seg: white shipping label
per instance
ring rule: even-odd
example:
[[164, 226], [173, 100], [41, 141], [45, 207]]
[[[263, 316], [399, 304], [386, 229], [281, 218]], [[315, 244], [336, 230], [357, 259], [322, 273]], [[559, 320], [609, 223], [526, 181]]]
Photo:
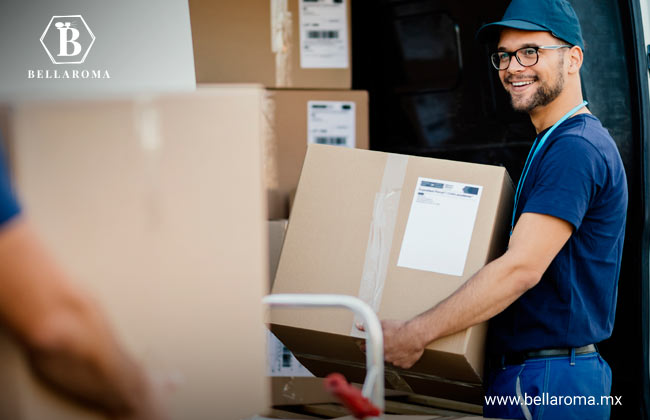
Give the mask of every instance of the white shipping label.
[[466, 260], [483, 187], [448, 181], [430, 179], [419, 177], [417, 183], [397, 264], [397, 266], [457, 276], [463, 275]]
[[311, 377], [313, 376], [293, 355], [274, 334], [267, 330], [267, 347], [268, 351], [267, 358], [267, 376], [276, 377]]
[[307, 140], [308, 144], [322, 144], [343, 146], [352, 148], [356, 147], [356, 111], [354, 102], [324, 101], [308, 101], [308, 109]]
[[302, 68], [349, 68], [348, 47], [348, 34], [346, 0], [299, 0], [300, 4], [299, 16], [300, 28], [300, 59]]

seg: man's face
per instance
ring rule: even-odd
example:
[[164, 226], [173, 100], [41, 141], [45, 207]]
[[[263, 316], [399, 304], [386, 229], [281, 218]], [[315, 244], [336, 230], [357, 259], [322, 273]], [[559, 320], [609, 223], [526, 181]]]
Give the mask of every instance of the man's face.
[[[513, 56], [508, 69], [499, 71], [499, 77], [506, 90], [510, 95], [513, 108], [518, 111], [529, 112], [540, 106], [545, 106], [552, 102], [563, 91], [565, 80], [564, 55], [566, 49], [558, 50], [538, 50], [539, 60], [533, 67], [523, 67]], [[522, 47], [535, 46], [561, 45], [566, 43], [545, 32], [522, 31], [513, 29], [503, 29], [497, 49], [501, 51], [513, 52]]]

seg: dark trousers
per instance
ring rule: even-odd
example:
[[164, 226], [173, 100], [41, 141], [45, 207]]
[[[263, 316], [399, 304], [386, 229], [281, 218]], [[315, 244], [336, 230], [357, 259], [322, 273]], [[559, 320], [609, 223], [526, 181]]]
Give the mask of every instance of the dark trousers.
[[611, 369], [604, 359], [597, 352], [577, 356], [530, 359], [515, 365], [490, 366], [486, 378], [486, 395], [484, 403], [484, 418], [540, 420], [570, 420], [575, 419], [606, 420], [610, 419], [610, 406], [616, 403], [617, 399], [610, 397], [611, 385]]

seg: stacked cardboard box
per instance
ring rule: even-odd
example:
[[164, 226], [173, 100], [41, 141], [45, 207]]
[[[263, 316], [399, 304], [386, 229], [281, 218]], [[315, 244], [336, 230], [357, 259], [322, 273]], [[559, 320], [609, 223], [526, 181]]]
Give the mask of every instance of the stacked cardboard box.
[[[264, 144], [264, 168], [269, 224], [269, 285], [273, 282], [275, 270], [281, 249], [284, 230], [281, 225], [286, 225], [290, 212], [292, 198], [296, 190], [308, 144], [326, 144], [363, 149], [369, 149], [367, 92], [351, 90], [351, 0], [248, 0], [228, 1], [190, 0], [189, 5], [193, 39], [196, 79], [202, 88], [208, 88], [211, 84], [251, 82], [260, 83], [267, 88], [265, 106], [267, 129]], [[284, 347], [279, 351], [273, 351], [278, 343], [271, 338], [269, 366], [282, 365], [282, 360], [271, 358], [289, 353]]]
[[[269, 284], [272, 286], [281, 251], [292, 199], [298, 184], [305, 154], [309, 144], [328, 144], [346, 147], [367, 149], [369, 145], [368, 124], [368, 97], [366, 91], [334, 91], [269, 89], [266, 93], [265, 112], [267, 127], [267, 133], [264, 145], [265, 182], [267, 191], [269, 245]], [[270, 340], [268, 365], [279, 366], [284, 363], [282, 356], [295, 360], [286, 347], [282, 345], [271, 335]], [[295, 361], [297, 372], [303, 372], [303, 366]], [[290, 371], [293, 367], [284, 370]]]
[[269, 88], [314, 89], [351, 89], [350, 0], [240, 0], [232, 1], [190, 0], [189, 4], [193, 39], [196, 77], [198, 83], [260, 83]]
[[[239, 86], [187, 94], [165, 95], [133, 100], [91, 101], [19, 105], [12, 110], [10, 139], [18, 193], [27, 216], [62, 266], [97, 298], [126, 347], [169, 392], [163, 396], [173, 419], [245, 418], [261, 413], [268, 407], [269, 385], [265, 376], [265, 332], [261, 299], [267, 291], [266, 208], [262, 183], [261, 147], [263, 132], [263, 88]], [[0, 389], [0, 418], [22, 419], [89, 419], [92, 415], [64, 403], [31, 376], [24, 358], [8, 335], [0, 336]]]
[[[328, 293], [358, 296], [371, 305], [381, 319], [408, 319], [428, 309], [451, 294], [480, 268], [505, 250], [513, 190], [511, 182], [504, 168], [376, 152], [312, 145], [308, 150], [272, 291], [276, 293]], [[320, 377], [334, 371], [343, 372], [350, 381], [362, 383], [365, 376], [365, 356], [358, 346], [363, 336], [354, 326], [360, 321], [347, 312], [338, 310], [284, 310], [272, 312], [272, 330], [311, 372]], [[484, 343], [487, 327], [485, 323], [431, 343], [418, 363], [408, 370], [387, 368], [387, 385], [399, 390], [482, 404], [482, 379]]]
[[368, 100], [366, 92], [351, 91], [351, 39], [350, 0], [248, 0], [230, 1], [190, 0], [189, 4], [194, 50], [196, 81], [201, 85], [228, 83], [260, 83], [268, 89], [266, 113], [270, 129], [266, 146], [266, 182], [269, 193], [269, 220], [287, 219], [289, 211], [289, 197], [296, 188], [307, 143], [321, 143], [368, 149], [369, 145], [368, 136]]
[[269, 220], [288, 218], [290, 210], [290, 198], [297, 188], [304, 159], [308, 144], [328, 144], [351, 148], [368, 149], [369, 145], [368, 122], [368, 97], [366, 91], [273, 90], [267, 90], [266, 113], [269, 131], [265, 144], [266, 181], [268, 196]]

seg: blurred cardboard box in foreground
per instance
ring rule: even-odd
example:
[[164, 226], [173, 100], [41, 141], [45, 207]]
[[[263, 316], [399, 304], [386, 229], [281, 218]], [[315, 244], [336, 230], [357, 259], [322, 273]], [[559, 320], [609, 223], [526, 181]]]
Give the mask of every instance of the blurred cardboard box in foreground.
[[[245, 418], [263, 412], [269, 405], [269, 384], [266, 375], [265, 332], [261, 299], [268, 287], [266, 225], [266, 207], [262, 182], [263, 88], [255, 86], [238, 86], [186, 94], [173, 94], [126, 100], [37, 103], [14, 106], [10, 114], [12, 160], [17, 188], [24, 210], [46, 244], [74, 280], [90, 291], [104, 308], [119, 338], [157, 381], [171, 383], [173, 390], [164, 398], [173, 419]], [[93, 416], [64, 402], [31, 376], [23, 356], [5, 335], [0, 346], [0, 388], [12, 392], [0, 394], [1, 417], [22, 420], [86, 419]]]

